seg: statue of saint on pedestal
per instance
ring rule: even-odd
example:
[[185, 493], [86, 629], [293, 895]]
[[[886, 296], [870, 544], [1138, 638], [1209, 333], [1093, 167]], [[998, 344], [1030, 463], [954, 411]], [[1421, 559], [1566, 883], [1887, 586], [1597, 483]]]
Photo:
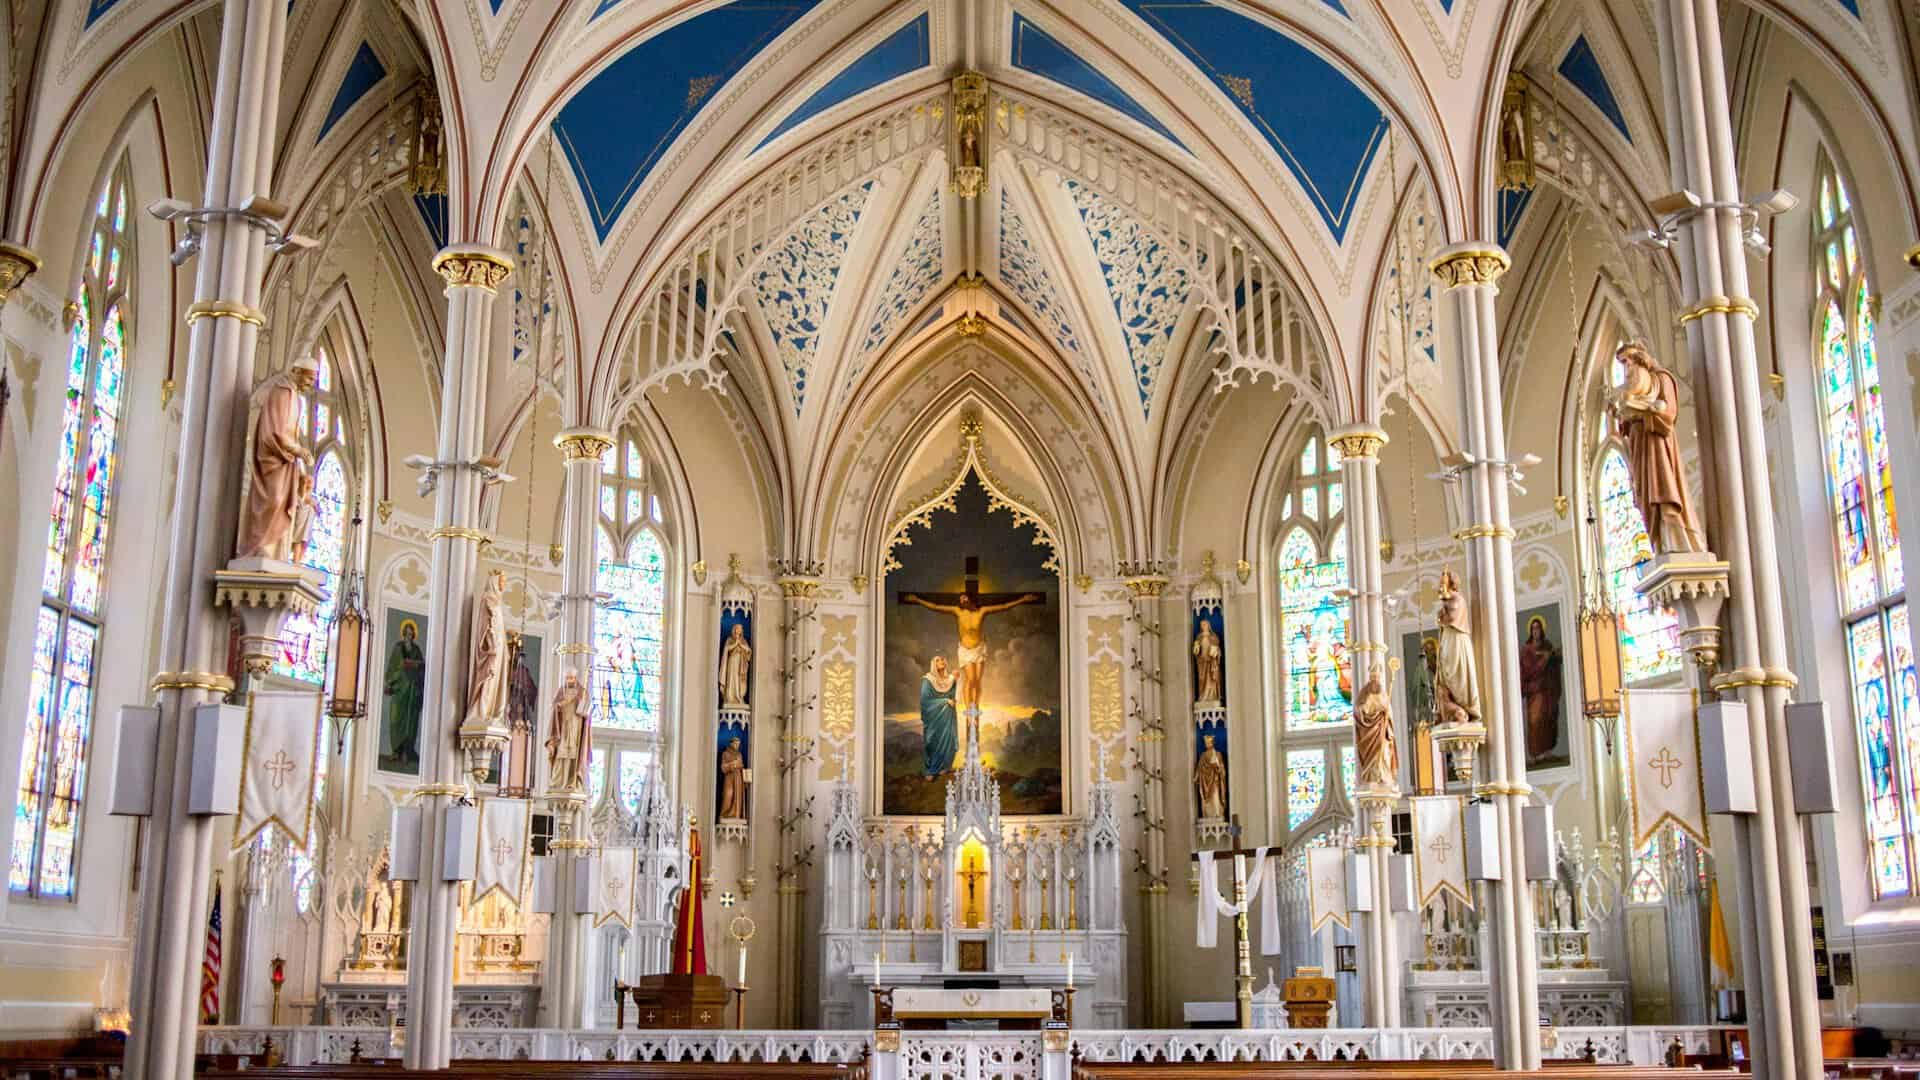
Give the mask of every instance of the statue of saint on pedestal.
[[722, 649], [718, 680], [722, 707], [746, 707], [749, 695], [752, 648], [745, 638], [745, 624], [735, 622]]
[[1205, 705], [1218, 705], [1222, 700], [1222, 679], [1223, 651], [1220, 638], [1215, 632], [1210, 619], [1202, 618], [1199, 622], [1199, 629], [1190, 649], [1195, 659], [1195, 703]]
[[1438, 634], [1439, 638], [1438, 662], [1433, 681], [1435, 726], [1449, 726], [1479, 722], [1481, 713], [1477, 688], [1477, 666], [1465, 598], [1459, 588], [1459, 582], [1451, 570], [1443, 570], [1439, 582]]
[[295, 520], [302, 502], [310, 498], [312, 454], [303, 439], [306, 394], [311, 390], [319, 367], [310, 357], [301, 357], [287, 373], [271, 378], [263, 394], [253, 433], [246, 498], [241, 513], [236, 551], [237, 558], [262, 558], [285, 561], [292, 555]]
[[1397, 790], [1398, 760], [1389, 699], [1383, 685], [1378, 665], [1374, 665], [1361, 689], [1354, 711], [1357, 760], [1357, 785], [1362, 790]]
[[1199, 802], [1201, 820], [1208, 821], [1226, 820], [1226, 804], [1227, 772], [1224, 756], [1215, 746], [1215, 736], [1208, 734], [1202, 736], [1203, 748], [1194, 767], [1194, 782]]
[[505, 573], [496, 569], [488, 575], [487, 585], [478, 598], [473, 620], [474, 651], [464, 726], [475, 730], [502, 725], [506, 711], [508, 645], [504, 606]]
[[1676, 377], [1656, 361], [1643, 344], [1631, 342], [1621, 346], [1615, 356], [1625, 367], [1625, 378], [1609, 408], [1616, 431], [1627, 446], [1626, 458], [1635, 503], [1642, 516], [1650, 543], [1656, 553], [1706, 551], [1704, 537], [1688, 491], [1675, 428], [1678, 415], [1678, 386]]
[[730, 738], [720, 755], [721, 788], [720, 815], [721, 820], [741, 820], [745, 818], [746, 776], [745, 761], [739, 737]]
[[591, 730], [587, 692], [577, 673], [569, 671], [555, 694], [549, 736], [545, 743], [548, 753], [548, 782], [550, 791], [558, 793], [576, 793], [586, 791], [585, 766], [590, 757]]

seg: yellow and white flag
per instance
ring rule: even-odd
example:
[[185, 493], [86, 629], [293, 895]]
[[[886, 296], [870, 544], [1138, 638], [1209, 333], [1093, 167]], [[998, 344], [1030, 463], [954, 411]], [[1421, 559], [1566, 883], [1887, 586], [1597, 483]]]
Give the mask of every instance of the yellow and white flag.
[[319, 756], [321, 696], [317, 691], [261, 691], [249, 694], [240, 779], [240, 814], [235, 834], [235, 850], [244, 846], [264, 829], [274, 826], [284, 832], [297, 850], [306, 851], [309, 845]]
[[1343, 848], [1335, 846], [1308, 848], [1307, 855], [1308, 882], [1310, 893], [1310, 927], [1315, 933], [1329, 920], [1344, 928], [1351, 929], [1346, 873], [1346, 853]]
[[1702, 792], [1701, 761], [1693, 691], [1686, 689], [1628, 689], [1623, 692], [1624, 749], [1630, 763], [1633, 846], [1637, 851], [1663, 824], [1672, 823], [1705, 848], [1711, 848]]
[[1439, 894], [1449, 891], [1470, 907], [1474, 903], [1467, 885], [1464, 854], [1464, 803], [1458, 795], [1412, 797], [1408, 800], [1411, 806], [1418, 906], [1423, 909]]
[[638, 866], [637, 848], [605, 848], [596, 853], [595, 898], [595, 927], [614, 920], [627, 927], [632, 927], [634, 898]]
[[496, 888], [504, 897], [518, 906], [522, 901], [522, 884], [529, 853], [530, 804], [527, 800], [493, 798], [484, 800], [481, 808], [473, 899], [476, 903]]

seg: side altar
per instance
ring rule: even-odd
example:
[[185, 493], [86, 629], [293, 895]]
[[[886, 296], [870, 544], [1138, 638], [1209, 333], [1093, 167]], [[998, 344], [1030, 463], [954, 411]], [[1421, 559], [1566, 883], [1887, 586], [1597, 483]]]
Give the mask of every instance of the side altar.
[[859, 795], [846, 769], [832, 791], [832, 814], [828, 830], [826, 917], [821, 943], [821, 1025], [827, 1029], [868, 1028], [876, 1022], [873, 991], [876, 987], [969, 990], [1073, 987], [1079, 1026], [1117, 1028], [1126, 1025], [1126, 931], [1120, 914], [1121, 874], [1112, 788], [1098, 769], [1084, 817], [1003, 824], [999, 783], [982, 764], [976, 739], [969, 741], [964, 764], [947, 783], [945, 815], [939, 824], [862, 818]]

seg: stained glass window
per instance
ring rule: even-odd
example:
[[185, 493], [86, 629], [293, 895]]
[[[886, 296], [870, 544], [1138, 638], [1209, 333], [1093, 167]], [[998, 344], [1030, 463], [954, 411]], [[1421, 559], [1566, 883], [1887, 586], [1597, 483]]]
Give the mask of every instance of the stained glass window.
[[1312, 817], [1324, 799], [1326, 784], [1326, 758], [1323, 750], [1291, 750], [1287, 755], [1287, 792], [1288, 826], [1290, 830], [1298, 828]]
[[1679, 670], [1683, 653], [1679, 646], [1677, 617], [1671, 609], [1658, 608], [1635, 590], [1645, 565], [1654, 556], [1643, 520], [1633, 498], [1628, 467], [1623, 453], [1616, 447], [1605, 454], [1599, 473], [1599, 515], [1603, 563], [1608, 600], [1618, 615], [1623, 680], [1629, 684]]
[[589, 759], [588, 777], [589, 785], [589, 806], [598, 806], [605, 790], [605, 751], [599, 747], [591, 748]]
[[1825, 469], [1833, 527], [1837, 581], [1859, 741], [1867, 842], [1875, 896], [1885, 898], [1913, 896], [1920, 838], [1920, 687], [1916, 678], [1876, 342], [1875, 303], [1858, 256], [1859, 245], [1845, 184], [1823, 153], [1819, 163], [1819, 215], [1814, 227], [1817, 293], [1814, 299], [1815, 361], [1819, 366]]
[[1338, 593], [1348, 584], [1344, 526], [1337, 529], [1327, 541], [1325, 554], [1304, 525], [1288, 529], [1280, 548], [1281, 628], [1285, 673], [1287, 727], [1296, 728], [1347, 721], [1351, 716], [1351, 672], [1346, 655], [1350, 603]]
[[662, 703], [666, 606], [666, 552], [659, 530], [665, 524], [661, 501], [653, 490], [655, 468], [641, 454], [636, 436], [624, 429], [610, 458], [603, 465], [596, 590], [604, 598], [596, 605], [594, 674], [595, 726], [657, 734]]
[[1352, 745], [1342, 745], [1340, 749], [1340, 768], [1344, 792], [1350, 800], [1355, 790], [1357, 766], [1357, 758], [1356, 747]]
[[95, 706], [96, 670], [107, 582], [107, 562], [117, 475], [119, 423], [123, 416], [128, 302], [121, 267], [129, 253], [127, 171], [124, 165], [115, 171], [97, 200], [90, 227], [89, 254], [74, 307], [41, 598], [35, 625], [34, 653], [9, 862], [9, 890], [15, 894], [71, 900], [86, 790], [88, 751]]
[[647, 796], [647, 788], [653, 766], [653, 754], [648, 750], [629, 750], [621, 752], [620, 759], [619, 792], [621, 802], [630, 814], [638, 816], [642, 813]]
[[344, 576], [350, 512], [353, 500], [350, 434], [341, 379], [327, 350], [321, 345], [311, 355], [318, 368], [307, 402], [304, 429], [313, 455], [311, 525], [307, 532], [307, 548], [298, 561], [323, 575], [325, 598], [313, 615], [290, 615], [281, 634], [281, 654], [274, 669], [278, 674], [316, 684], [324, 683], [330, 623]]
[[1634, 852], [1631, 861], [1628, 897], [1630, 904], [1658, 904], [1664, 901], [1664, 888], [1660, 871], [1662, 859], [1660, 849], [1662, 833], [1658, 832], [1647, 839], [1646, 843]]

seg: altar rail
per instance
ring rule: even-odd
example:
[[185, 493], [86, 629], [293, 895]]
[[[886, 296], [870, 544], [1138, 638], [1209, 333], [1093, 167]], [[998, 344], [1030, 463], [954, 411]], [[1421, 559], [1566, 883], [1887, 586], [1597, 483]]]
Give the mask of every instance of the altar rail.
[[[1069, 1049], [1088, 1061], [1246, 1061], [1371, 1059], [1376, 1060], [1484, 1060], [1493, 1057], [1491, 1031], [1471, 1028], [1396, 1029], [1174, 1030], [1073, 1031]], [[453, 1059], [698, 1062], [854, 1062], [869, 1050], [870, 1031], [565, 1031], [549, 1029], [456, 1029], [453, 1033]], [[1037, 1080], [1041, 1075], [1041, 1033], [902, 1032], [900, 1058], [902, 1080]], [[386, 1028], [286, 1027], [209, 1027], [199, 1030], [200, 1053], [260, 1056], [270, 1035], [288, 1065], [348, 1063], [357, 1051], [365, 1061], [393, 1056]], [[1714, 1048], [1715, 1027], [1635, 1026], [1558, 1028], [1548, 1059], [1579, 1059], [1590, 1051], [1598, 1062], [1658, 1066], [1677, 1038], [1686, 1054], [1705, 1054]]]

